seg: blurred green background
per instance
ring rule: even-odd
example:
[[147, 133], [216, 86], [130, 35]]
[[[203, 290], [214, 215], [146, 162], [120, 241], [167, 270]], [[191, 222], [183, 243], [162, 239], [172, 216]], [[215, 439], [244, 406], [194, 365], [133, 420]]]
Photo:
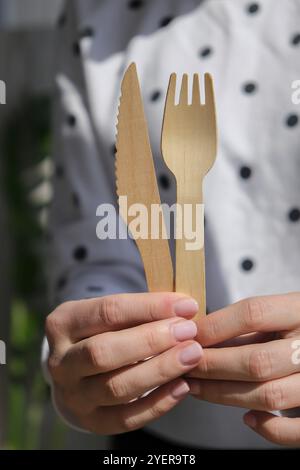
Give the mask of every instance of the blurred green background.
[[[9, 233], [11, 234], [11, 250], [13, 254], [11, 261], [12, 291], [9, 320], [9, 346], [7, 359], [8, 377], [8, 399], [7, 430], [4, 444], [5, 448], [22, 449], [31, 449], [41, 446], [40, 438], [44, 409], [49, 398], [49, 390], [45, 383], [40, 370], [40, 351], [43, 334], [44, 319], [47, 307], [46, 298], [46, 286], [43, 267], [45, 254], [46, 228], [46, 210], [50, 202], [51, 172], [50, 145], [51, 135], [49, 98], [44, 95], [23, 98], [12, 114], [8, 117], [3, 133], [3, 150], [4, 154], [3, 169], [3, 190], [6, 197]], [[48, 436], [49, 444], [53, 440], [53, 446], [59, 446], [63, 429], [57, 421], [57, 426], [52, 426], [53, 434]]]
[[51, 179], [53, 168], [51, 157], [51, 102], [55, 62], [55, 34], [57, 19], [63, 10], [63, 0], [0, 0], [0, 79], [6, 82], [6, 105], [0, 105], [0, 246], [0, 296], [1, 301], [0, 322], [0, 339], [7, 343], [7, 365], [0, 365], [0, 449], [99, 449], [107, 447], [105, 439], [72, 431], [56, 416], [51, 403], [49, 388], [43, 379], [40, 362], [45, 317], [51, 308], [47, 301], [47, 288], [44, 268], [47, 250], [47, 216], [52, 194]]

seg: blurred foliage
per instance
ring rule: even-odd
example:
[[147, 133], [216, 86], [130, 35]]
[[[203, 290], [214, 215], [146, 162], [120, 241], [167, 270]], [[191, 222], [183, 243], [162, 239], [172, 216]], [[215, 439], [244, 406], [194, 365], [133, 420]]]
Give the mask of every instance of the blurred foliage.
[[50, 125], [49, 118], [50, 112], [48, 98], [27, 98], [19, 110], [15, 111], [9, 121], [5, 135], [5, 151], [6, 159], [5, 171], [6, 193], [8, 197], [10, 213], [10, 225], [11, 231], [14, 235], [14, 250], [16, 261], [14, 265], [14, 283], [17, 294], [27, 297], [35, 294], [42, 286], [40, 259], [37, 255], [36, 248], [42, 236], [42, 229], [37, 219], [35, 211], [28, 197], [30, 189], [27, 185], [23, 174], [32, 169], [48, 156], [50, 151]]
[[45, 234], [39, 216], [44, 204], [33, 204], [29, 196], [31, 191], [43, 182], [36, 178], [26, 179], [26, 174], [44, 161], [50, 154], [50, 101], [48, 97], [26, 98], [17, 111], [13, 112], [6, 129], [4, 143], [4, 156], [5, 190], [8, 200], [10, 221], [9, 221], [14, 255], [12, 268], [14, 288], [10, 319], [11, 336], [9, 370], [9, 425], [8, 448], [19, 449], [35, 449], [40, 447], [39, 437], [45, 403], [49, 400], [49, 392], [41, 373], [40, 360], [41, 341], [43, 337], [44, 321], [47, 311], [45, 279], [43, 274], [44, 254], [42, 242]]

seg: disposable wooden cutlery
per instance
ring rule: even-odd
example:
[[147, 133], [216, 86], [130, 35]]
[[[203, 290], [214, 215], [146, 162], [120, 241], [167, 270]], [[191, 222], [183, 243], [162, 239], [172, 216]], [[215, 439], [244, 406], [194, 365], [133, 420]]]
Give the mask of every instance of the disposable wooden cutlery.
[[[165, 162], [176, 178], [177, 186], [176, 235], [176, 276], [173, 272], [168, 240], [160, 236], [157, 240], [151, 236], [151, 224], [148, 225], [148, 232], [144, 238], [135, 238], [143, 262], [149, 291], [178, 291], [193, 297], [199, 302], [199, 315], [206, 315], [205, 278], [203, 193], [202, 186], [204, 178], [215, 161], [217, 144], [215, 107], [212, 77], [205, 73], [205, 105], [200, 87], [198, 75], [194, 75], [191, 105], [188, 102], [188, 78], [186, 74], [183, 76], [180, 93], [179, 103], [175, 104], [176, 74], [171, 74], [165, 106], [161, 142], [162, 152]], [[160, 199], [138, 78], [135, 64], [131, 64], [125, 73], [122, 83], [117, 129], [116, 180], [118, 197], [127, 196], [127, 206], [135, 204], [143, 204], [151, 215], [151, 205], [160, 205]], [[189, 204], [189, 222], [193, 221], [193, 230], [198, 234], [199, 246], [195, 249], [189, 249], [191, 241], [185, 232], [186, 216], [185, 210], [179, 212], [178, 207], [183, 208]], [[128, 214], [123, 213], [124, 209], [119, 203], [121, 216], [128, 222]], [[200, 210], [201, 217], [197, 228], [195, 224]]]
[[[128, 207], [137, 204], [143, 204], [151, 215], [151, 206], [161, 204], [149, 138], [136, 67], [134, 63], [128, 67], [122, 82], [117, 128], [116, 153], [116, 183], [118, 196], [127, 196]], [[137, 238], [136, 242], [142, 259], [149, 291], [174, 291], [173, 270], [168, 240], [163, 238], [154, 239], [151, 235], [151, 224], [149, 224], [145, 239]], [[124, 207], [120, 204], [120, 213], [123, 219], [129, 221], [128, 214], [122, 213]]]
[[[175, 105], [176, 79], [176, 74], [172, 74], [170, 78], [165, 107], [161, 144], [163, 157], [168, 167], [175, 176], [177, 184], [177, 203], [182, 209], [187, 203], [192, 209], [192, 221], [196, 222], [196, 204], [203, 204], [203, 192], [202, 188], [204, 177], [213, 165], [216, 157], [217, 143], [216, 119], [213, 84], [210, 74], [205, 74], [205, 105], [203, 101], [203, 95], [200, 91], [199, 77], [196, 73], [193, 78], [192, 99], [191, 104], [188, 103], [188, 76], [184, 73], [180, 92], [179, 103]], [[175, 290], [188, 294], [197, 300], [199, 304], [199, 315], [206, 315], [205, 277], [204, 236], [204, 210], [202, 216], [199, 227], [194, 227], [198, 232], [202, 241], [199, 248], [195, 250], [186, 250], [189, 242], [183, 229], [186, 215], [183, 211], [183, 217], [176, 217], [176, 265]]]

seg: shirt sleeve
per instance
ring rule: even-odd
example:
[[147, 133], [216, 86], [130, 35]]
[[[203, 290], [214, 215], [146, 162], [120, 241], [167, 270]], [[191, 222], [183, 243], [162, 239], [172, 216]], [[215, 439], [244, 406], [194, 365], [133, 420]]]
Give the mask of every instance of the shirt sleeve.
[[[99, 137], [89, 109], [87, 95], [87, 86], [84, 75], [84, 68], [81, 61], [75, 3], [67, 2], [64, 26], [57, 31], [57, 70], [53, 103], [53, 158], [54, 164], [53, 187], [53, 198], [49, 214], [47, 274], [51, 306], [55, 307], [65, 301], [104, 296], [110, 294], [124, 292], [141, 292], [147, 290], [143, 268], [135, 242], [131, 239], [109, 239], [101, 240], [97, 238], [96, 229], [99, 219], [96, 215], [96, 209], [101, 204], [112, 204], [116, 209], [117, 203], [114, 179], [114, 157], [112, 146]], [[47, 370], [48, 346], [46, 338], [43, 345], [42, 362], [46, 380], [51, 384], [51, 380]], [[70, 424], [74, 424], [66, 413], [55, 405], [60, 415]], [[107, 116], [108, 119], [116, 120], [116, 116]]]

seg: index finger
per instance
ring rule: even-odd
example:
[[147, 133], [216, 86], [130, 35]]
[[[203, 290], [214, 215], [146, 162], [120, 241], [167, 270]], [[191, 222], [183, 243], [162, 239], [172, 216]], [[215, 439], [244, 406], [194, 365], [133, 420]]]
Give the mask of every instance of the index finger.
[[47, 331], [47, 336], [50, 343], [59, 336], [65, 339], [66, 337], [73, 343], [95, 335], [110, 331], [115, 331], [155, 321], [178, 316], [186, 318], [193, 317], [198, 310], [197, 302], [190, 298], [184, 295], [175, 293], [130, 293], [105, 296], [100, 298], [67, 302], [59, 307], [48, 317], [46, 325]]
[[258, 332], [267, 332], [287, 330], [295, 328], [300, 326], [300, 293], [291, 293], [284, 295], [278, 295], [255, 297], [243, 300], [201, 318], [197, 321], [198, 327], [198, 334], [197, 338], [202, 345], [207, 347], [247, 333]]

